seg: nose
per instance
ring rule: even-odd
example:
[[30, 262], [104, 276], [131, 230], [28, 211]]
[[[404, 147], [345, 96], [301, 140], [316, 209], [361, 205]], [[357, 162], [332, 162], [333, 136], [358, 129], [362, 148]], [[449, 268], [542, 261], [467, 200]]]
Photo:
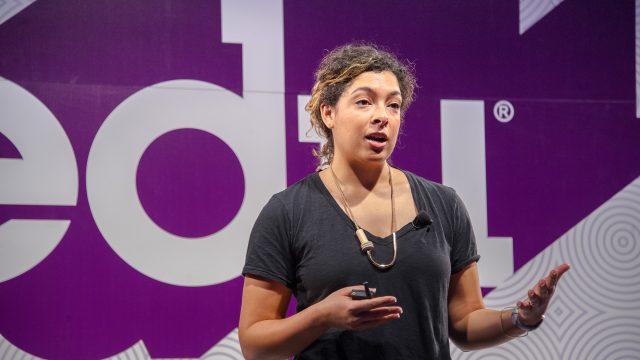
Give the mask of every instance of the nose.
[[387, 112], [386, 106], [382, 105], [384, 106], [378, 106], [375, 113], [373, 118], [372, 119], [372, 123], [376, 125], [386, 126], [389, 120], [389, 116]]

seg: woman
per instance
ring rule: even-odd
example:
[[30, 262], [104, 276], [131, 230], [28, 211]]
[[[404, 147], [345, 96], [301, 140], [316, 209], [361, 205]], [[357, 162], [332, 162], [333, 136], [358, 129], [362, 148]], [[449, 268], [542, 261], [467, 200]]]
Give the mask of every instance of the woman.
[[[263, 209], [253, 228], [243, 274], [245, 278], [239, 333], [243, 353], [247, 359], [281, 359], [294, 355], [301, 359], [449, 359], [448, 337], [464, 350], [495, 345], [523, 335], [539, 325], [560, 276], [569, 269], [567, 264], [559, 266], [537, 284], [515, 308], [500, 311], [485, 309], [478, 281], [476, 245], [466, 209], [452, 189], [390, 166], [388, 162], [396, 143], [403, 115], [412, 101], [415, 82], [412, 72], [393, 55], [369, 45], [346, 45], [331, 52], [320, 63], [308, 108], [314, 128], [328, 141], [317, 155], [321, 160], [320, 170], [273, 197]], [[361, 301], [351, 295], [354, 289], [362, 289], [364, 281], [372, 285], [374, 296], [364, 291]], [[296, 315], [284, 317], [292, 293], [296, 296], [298, 306]]]

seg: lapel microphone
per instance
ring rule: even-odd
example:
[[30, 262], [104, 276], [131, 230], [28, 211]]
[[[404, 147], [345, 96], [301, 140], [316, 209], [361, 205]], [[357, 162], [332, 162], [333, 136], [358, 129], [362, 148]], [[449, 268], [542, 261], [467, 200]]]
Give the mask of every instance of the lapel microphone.
[[429, 216], [425, 210], [420, 210], [413, 221], [412, 222], [413, 227], [417, 229], [420, 229], [433, 223], [432, 219]]

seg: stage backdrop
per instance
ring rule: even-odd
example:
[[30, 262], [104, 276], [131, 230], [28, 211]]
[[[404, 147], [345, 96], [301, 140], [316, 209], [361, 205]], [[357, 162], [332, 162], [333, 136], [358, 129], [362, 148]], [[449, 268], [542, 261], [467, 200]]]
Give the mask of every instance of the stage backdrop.
[[241, 358], [237, 337], [244, 255], [252, 222], [270, 196], [315, 170], [311, 150], [318, 145], [303, 109], [311, 87], [313, 70], [327, 50], [350, 41], [374, 41], [414, 63], [419, 85], [416, 102], [407, 114], [393, 161], [398, 166], [457, 189], [469, 208], [482, 257], [479, 267], [487, 305], [499, 308], [513, 304], [551, 267], [565, 261], [573, 266], [555, 297], [543, 327], [527, 337], [493, 349], [464, 354], [452, 346], [453, 359], [624, 359], [640, 357], [640, 114], [637, 96], [640, 72], [640, 9], [634, 1], [523, 0], [519, 1], [433, 1], [125, 0], [0, 1], [0, 358], [24, 359], [35, 357], [53, 359]]

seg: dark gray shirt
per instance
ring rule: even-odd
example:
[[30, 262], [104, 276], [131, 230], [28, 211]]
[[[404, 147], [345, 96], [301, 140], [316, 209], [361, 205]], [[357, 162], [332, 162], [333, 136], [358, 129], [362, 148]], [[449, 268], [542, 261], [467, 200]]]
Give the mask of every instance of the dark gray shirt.
[[[403, 311], [401, 318], [370, 330], [356, 331], [330, 330], [305, 349], [296, 359], [449, 359], [447, 298], [450, 276], [478, 259], [473, 231], [464, 205], [453, 189], [406, 172], [414, 202], [418, 210], [425, 210], [433, 221], [431, 225], [419, 228], [408, 222], [397, 231], [397, 262], [390, 270], [382, 271], [374, 267], [360, 251], [353, 223], [337, 204], [316, 172], [272, 197], [262, 210], [252, 230], [243, 274], [252, 274], [279, 282], [290, 288], [297, 300], [297, 311], [301, 311], [324, 298], [338, 289], [368, 281], [371, 287], [377, 288], [377, 295], [395, 295]], [[375, 243], [375, 259], [386, 264], [393, 256], [392, 237], [380, 238], [367, 232], [368, 238]]]

